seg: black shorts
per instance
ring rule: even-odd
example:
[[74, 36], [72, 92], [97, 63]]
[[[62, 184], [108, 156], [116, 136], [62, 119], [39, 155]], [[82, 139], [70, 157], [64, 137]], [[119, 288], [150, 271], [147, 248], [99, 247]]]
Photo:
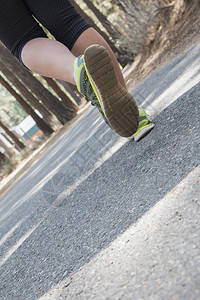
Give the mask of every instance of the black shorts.
[[69, 0], [0, 0], [0, 38], [3, 44], [21, 61], [21, 52], [25, 44], [32, 39], [40, 37], [47, 37], [45, 33], [38, 22], [42, 24], [54, 37], [58, 41], [62, 43], [70, 50], [71, 50], [75, 42], [81, 33], [91, 26], [79, 15], [71, 4]]

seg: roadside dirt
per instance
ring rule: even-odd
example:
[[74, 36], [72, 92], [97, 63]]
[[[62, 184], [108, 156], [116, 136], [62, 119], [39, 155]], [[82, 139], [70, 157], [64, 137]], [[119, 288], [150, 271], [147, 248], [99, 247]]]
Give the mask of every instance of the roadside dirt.
[[165, 18], [164, 15], [156, 22], [152, 28], [150, 26], [149, 32], [144, 40], [143, 45], [143, 49], [142, 53], [138, 55], [135, 59], [134, 63], [129, 68], [129, 72], [126, 72], [126, 77], [127, 87], [131, 89], [140, 82], [146, 77], [153, 72], [160, 68], [167, 63], [182, 53], [186, 52], [187, 50], [200, 41], [200, 6], [197, 0], [190, 3], [182, 15], [181, 8], [179, 8], [181, 17], [177, 17], [177, 19], [172, 22], [173, 20], [166, 18], [166, 22], [164, 22]]

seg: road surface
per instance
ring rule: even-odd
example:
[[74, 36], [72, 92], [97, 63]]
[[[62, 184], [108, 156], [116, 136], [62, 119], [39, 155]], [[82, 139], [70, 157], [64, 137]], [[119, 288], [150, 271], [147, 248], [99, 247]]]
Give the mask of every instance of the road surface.
[[155, 129], [146, 137], [138, 143], [117, 136], [103, 121], [97, 110], [91, 107], [7, 192], [0, 200], [0, 299], [6, 300], [61, 299], [79, 300], [86, 299], [178, 299], [183, 300], [200, 299], [200, 184], [199, 152], [200, 148], [200, 45], [196, 45], [150, 76], [132, 91], [136, 101], [150, 113], [156, 125]]

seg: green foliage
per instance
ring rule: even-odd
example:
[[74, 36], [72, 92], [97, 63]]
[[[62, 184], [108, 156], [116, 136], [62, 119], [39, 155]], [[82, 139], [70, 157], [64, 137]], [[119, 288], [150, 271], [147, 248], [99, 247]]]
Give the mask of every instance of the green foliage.
[[1, 181], [4, 177], [9, 175], [14, 169], [16, 165], [15, 158], [13, 158], [10, 160], [6, 158], [7, 159], [4, 159], [0, 158], [0, 179]]
[[15, 153], [8, 159], [9, 158], [2, 159], [1, 155], [0, 157], [0, 180], [7, 176], [13, 171], [14, 171], [17, 166], [25, 159], [30, 156], [33, 152], [34, 151], [40, 147], [47, 139], [43, 133], [41, 136], [37, 137], [34, 141], [27, 145], [25, 149], [17, 153]]
[[11, 126], [14, 126], [18, 124], [22, 121], [23, 121], [26, 116], [27, 118], [27, 114], [22, 107], [8, 91], [1, 85], [0, 86], [0, 109], [1, 117], [3, 121]]

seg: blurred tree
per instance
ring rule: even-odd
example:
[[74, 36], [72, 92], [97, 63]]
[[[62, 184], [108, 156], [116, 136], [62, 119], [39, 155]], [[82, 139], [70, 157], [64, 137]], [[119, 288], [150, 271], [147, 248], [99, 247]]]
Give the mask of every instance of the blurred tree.
[[22, 141], [20, 141], [18, 137], [11, 131], [10, 131], [8, 126], [1, 120], [0, 121], [0, 127], [2, 127], [7, 134], [12, 138], [10, 139], [14, 139], [13, 140], [20, 149], [24, 149], [25, 147], [25, 146]]
[[11, 157], [12, 159], [12, 157], [15, 153], [16, 149], [15, 152], [12, 147], [10, 147], [0, 139], [0, 146], [4, 148], [6, 152], [5, 151], [5, 155], [8, 157]]
[[1, 66], [1, 70], [2, 72], [13, 85], [19, 90], [21, 95], [35, 108], [40, 112], [49, 126], [51, 127], [52, 119], [53, 116], [42, 103], [39, 103], [39, 102], [35, 97], [24, 85], [15, 75], [14, 73], [1, 62], [1, 58], [0, 57]]
[[77, 111], [79, 110], [78, 106], [73, 103], [69, 98], [61, 89], [54, 79], [45, 77], [43, 76], [44, 78], [47, 82], [52, 88], [56, 93], [62, 100], [67, 106], [68, 107], [72, 109], [73, 110]]
[[22, 121], [28, 116], [27, 114], [22, 107], [10, 93], [1, 85], [0, 88], [0, 109], [1, 115], [3, 119], [4, 120], [12, 126], [14, 126]]
[[45, 135], [48, 135], [52, 133], [53, 131], [53, 129], [41, 118], [35, 112], [29, 104], [17, 93], [5, 79], [1, 76], [0, 77], [0, 83], [11, 93], [22, 106], [27, 113], [34, 119], [39, 128], [43, 131]]
[[73, 98], [77, 104], [77, 105], [81, 105], [83, 96], [78, 92], [80, 91], [78, 91], [76, 86], [70, 83], [60, 80], [58, 80], [59, 82], [64, 88]]
[[[126, 66], [126, 61], [124, 60], [122, 51], [121, 49], [116, 47], [115, 44], [116, 43], [112, 40], [110, 35], [105, 33], [105, 32], [100, 29], [95, 23], [93, 19], [85, 13], [77, 3], [73, 0], [71, 0], [72, 4], [80, 15], [95, 29], [98, 33], [100, 33], [103, 38], [104, 38], [111, 48], [116, 55], [120, 64], [124, 66], [125, 64]], [[109, 28], [109, 25], [108, 26]], [[111, 29], [110, 30], [111, 32]]]
[[26, 68], [22, 66], [19, 62], [9, 51], [0, 41], [0, 55], [7, 67], [9, 67], [13, 72], [25, 85], [29, 87], [29, 88], [36, 97], [47, 107], [49, 111], [53, 113], [61, 123], [61, 124], [65, 124], [70, 120], [76, 115], [76, 111], [70, 108], [69, 108], [61, 101], [46, 89]]
[[102, 25], [107, 31], [111, 38], [112, 38], [113, 34], [114, 34], [114, 30], [113, 29], [115, 26], [112, 24], [111, 23], [108, 19], [92, 2], [93, 1], [88, 0], [84, 0], [84, 1], [88, 7], [94, 14]]

